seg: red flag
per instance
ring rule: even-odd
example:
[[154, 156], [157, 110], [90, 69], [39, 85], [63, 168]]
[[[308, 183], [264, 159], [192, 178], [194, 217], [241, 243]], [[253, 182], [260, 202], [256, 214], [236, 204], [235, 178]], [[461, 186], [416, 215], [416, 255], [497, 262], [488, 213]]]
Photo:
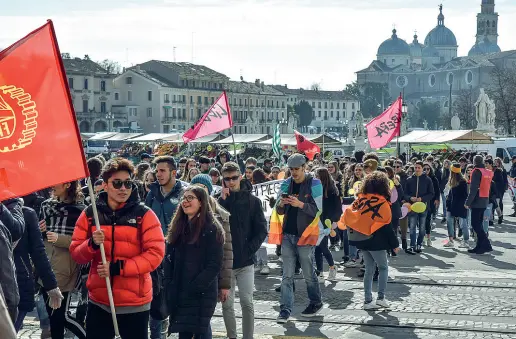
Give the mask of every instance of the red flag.
[[88, 177], [88, 172], [66, 78], [52, 22], [47, 23], [0, 53], [0, 201], [10, 198], [20, 196], [61, 183]]
[[312, 142], [307, 139], [301, 134], [298, 131], [294, 130], [297, 144], [297, 149], [300, 151], [304, 152], [309, 159], [309, 160], [313, 160], [316, 153], [320, 153], [320, 149], [319, 146]]
[[395, 136], [399, 135], [400, 129], [400, 124], [402, 116], [402, 99], [401, 95], [387, 110], [377, 117], [369, 122], [366, 126], [367, 130], [368, 140], [370, 147], [374, 149], [378, 149], [386, 146]]
[[215, 133], [219, 132], [232, 127], [233, 123], [226, 93], [225, 90], [222, 94], [208, 110], [188, 131], [184, 133], [183, 138], [184, 142], [187, 143], [193, 140]]

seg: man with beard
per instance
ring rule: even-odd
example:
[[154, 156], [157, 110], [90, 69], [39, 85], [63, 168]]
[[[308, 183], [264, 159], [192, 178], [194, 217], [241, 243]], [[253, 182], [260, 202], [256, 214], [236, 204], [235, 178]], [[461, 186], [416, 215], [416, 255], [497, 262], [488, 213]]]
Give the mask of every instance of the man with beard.
[[[159, 156], [154, 161], [157, 181], [149, 186], [150, 190], [146, 198], [145, 205], [151, 208], [153, 212], [157, 215], [160, 221], [163, 234], [166, 235], [168, 227], [176, 210], [184, 191], [183, 183], [176, 179], [176, 165], [172, 156]], [[168, 321], [154, 319], [151, 315], [150, 322], [151, 339], [161, 339], [166, 337], [168, 326]], [[158, 281], [159, 275], [163, 273], [161, 267], [151, 274], [153, 280]]]

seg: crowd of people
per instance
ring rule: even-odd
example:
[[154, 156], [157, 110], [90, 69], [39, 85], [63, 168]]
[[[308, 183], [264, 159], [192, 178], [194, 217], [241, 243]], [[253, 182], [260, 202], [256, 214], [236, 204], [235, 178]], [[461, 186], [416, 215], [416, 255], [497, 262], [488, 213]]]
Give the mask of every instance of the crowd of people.
[[[286, 155], [279, 166], [274, 159], [266, 159], [260, 164], [253, 158], [233, 160], [229, 152], [222, 150], [215, 159], [204, 157], [175, 159], [170, 156], [141, 155], [141, 163], [135, 165], [124, 157], [106, 160], [101, 156], [89, 158], [88, 165], [94, 196], [90, 196], [86, 181], [63, 183], [29, 195], [0, 202], [0, 329], [3, 338], [14, 338], [28, 312], [37, 309], [42, 338], [64, 339], [68, 332], [78, 338], [101, 339], [115, 336], [108, 292], [112, 294], [119, 332], [122, 338], [147, 338], [160, 339], [177, 332], [180, 339], [212, 338], [210, 322], [218, 302], [222, 303], [222, 311], [228, 339], [237, 338], [235, 291], [237, 287], [242, 315], [242, 339], [252, 339], [254, 335], [254, 313], [253, 294], [256, 274], [271, 274], [265, 242], [277, 245], [276, 253], [281, 259], [281, 283], [278, 287], [280, 311], [276, 321], [283, 324], [289, 320], [295, 299], [294, 275], [302, 273], [306, 285], [309, 303], [300, 315], [313, 318], [322, 309], [324, 300], [319, 283], [336, 279], [338, 268], [361, 267], [359, 275], [364, 279], [365, 310], [389, 309], [386, 295], [389, 256], [415, 255], [432, 246], [432, 232], [439, 221], [446, 226], [448, 237], [445, 248], [457, 246], [477, 255], [492, 251], [488, 226], [503, 222], [503, 198], [516, 176], [516, 156], [509, 174], [500, 159], [486, 154], [467, 153], [456, 162], [438, 159], [431, 155], [419, 154], [411, 159], [393, 157], [381, 160], [376, 153], [355, 152], [353, 156], [327, 161], [318, 155], [312, 160], [299, 153]], [[265, 215], [262, 200], [253, 194], [253, 185], [280, 180], [278, 195], [268, 201], [280, 221], [279, 227], [273, 227], [273, 219]], [[372, 283], [378, 280], [378, 298], [372, 298]], [[79, 299], [75, 314], [70, 312], [72, 298]], [[343, 249], [342, 260], [335, 260], [334, 254]], [[325, 278], [323, 257], [330, 268]], [[102, 261], [103, 246], [107, 262]]]

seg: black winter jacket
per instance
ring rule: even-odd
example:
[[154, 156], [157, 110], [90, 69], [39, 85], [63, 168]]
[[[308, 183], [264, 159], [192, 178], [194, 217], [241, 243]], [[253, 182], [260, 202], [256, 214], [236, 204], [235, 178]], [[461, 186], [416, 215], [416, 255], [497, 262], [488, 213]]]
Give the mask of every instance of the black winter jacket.
[[432, 181], [429, 177], [424, 174], [418, 176], [414, 175], [407, 179], [405, 190], [405, 199], [407, 202], [411, 202], [410, 197], [416, 197], [421, 198], [423, 203], [427, 203], [431, 202], [435, 195], [434, 189], [434, 185]]
[[440, 178], [440, 192], [444, 192], [446, 186], [449, 180], [450, 174], [451, 173], [450, 169], [443, 168], [441, 177]]
[[230, 212], [230, 223], [233, 251], [233, 269], [242, 268], [254, 264], [254, 256], [267, 236], [267, 224], [260, 199], [251, 194], [252, 186], [248, 180], [243, 179], [241, 182], [241, 187], [239, 192], [231, 192], [229, 196], [225, 199], [219, 198], [218, 201], [223, 208]]
[[337, 192], [332, 191], [328, 193], [328, 197], [323, 197], [323, 209], [321, 219], [324, 223], [327, 218], [332, 222], [338, 222], [342, 214], [342, 209], [341, 200]]
[[[23, 204], [21, 199], [11, 199], [0, 203], [0, 220], [5, 226], [9, 230], [10, 238], [13, 243], [19, 240], [23, 236], [25, 226], [22, 209]], [[4, 212], [7, 210], [7, 213]]]
[[48, 291], [57, 287], [57, 282], [46, 254], [44, 245], [42, 235], [39, 229], [38, 217], [33, 209], [23, 206], [23, 212], [25, 223], [25, 232], [14, 250], [14, 259], [16, 267], [16, 274], [20, 299], [18, 310], [28, 312], [32, 311], [35, 305], [34, 299], [35, 289], [34, 277], [32, 271], [32, 263], [36, 270], [37, 274], [42, 280], [44, 289]]
[[447, 211], [450, 212], [451, 216], [454, 217], [467, 218], [468, 210], [464, 207], [468, 194], [468, 187], [467, 183], [464, 179], [455, 188], [451, 188], [446, 201]]
[[372, 251], [391, 250], [399, 247], [399, 242], [397, 236], [396, 236], [392, 227], [390, 227], [390, 224], [387, 224], [382, 227], [372, 234], [372, 238], [367, 240], [358, 242], [350, 241], [349, 244], [355, 246], [361, 250]]
[[505, 175], [504, 177], [504, 172], [499, 168], [495, 168], [494, 171], [493, 182], [495, 183], [496, 187], [496, 198], [502, 198], [504, 194], [507, 189], [507, 183], [506, 185], [507, 180], [507, 176]]
[[223, 243], [217, 240], [217, 227], [211, 223], [206, 225], [196, 244], [168, 244], [165, 259], [163, 263], [165, 272], [165, 286], [167, 305], [170, 312], [170, 331], [175, 333], [180, 332], [190, 332], [196, 334], [206, 333], [217, 303], [218, 293], [218, 275], [221, 270], [223, 261]]

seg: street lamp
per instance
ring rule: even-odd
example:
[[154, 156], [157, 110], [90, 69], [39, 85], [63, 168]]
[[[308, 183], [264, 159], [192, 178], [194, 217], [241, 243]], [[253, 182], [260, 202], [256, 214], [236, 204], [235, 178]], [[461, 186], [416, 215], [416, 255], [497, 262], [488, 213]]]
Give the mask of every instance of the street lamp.
[[400, 136], [402, 132], [403, 122], [406, 116], [408, 111], [408, 107], [406, 103], [404, 102], [403, 101], [401, 110], [402, 116], [399, 123], [400, 124], [399, 129], [398, 135], [396, 141], [396, 150], [397, 156], [398, 158], [401, 152], [399, 141], [399, 136]]
[[[287, 129], [288, 127], [288, 122], [285, 118], [282, 118], [277, 122], [281, 125], [279, 126], [287, 125]], [[282, 127], [282, 130], [284, 133], [283, 129]]]
[[107, 112], [105, 116], [105, 117], [108, 122], [108, 132], [111, 132], [111, 123], [110, 123], [114, 118], [114, 116], [112, 112]]

